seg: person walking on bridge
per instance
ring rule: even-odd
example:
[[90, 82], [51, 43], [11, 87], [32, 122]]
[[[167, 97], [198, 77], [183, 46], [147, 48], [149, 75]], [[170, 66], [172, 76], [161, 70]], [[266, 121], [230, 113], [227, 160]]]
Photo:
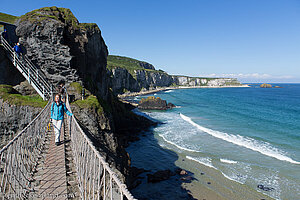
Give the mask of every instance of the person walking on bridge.
[[65, 102], [64, 104], [61, 100], [61, 96], [60, 95], [56, 95], [55, 97], [55, 101], [52, 103], [51, 108], [51, 117], [54, 129], [55, 137], [55, 143], [57, 147], [60, 143], [60, 137], [61, 129], [64, 118], [64, 113], [65, 113], [70, 116], [74, 115], [66, 108]]
[[13, 49], [16, 53], [18, 57], [19, 58], [22, 53], [23, 55], [23, 51], [21, 47], [20, 48], [20, 43], [17, 43], [13, 48]]

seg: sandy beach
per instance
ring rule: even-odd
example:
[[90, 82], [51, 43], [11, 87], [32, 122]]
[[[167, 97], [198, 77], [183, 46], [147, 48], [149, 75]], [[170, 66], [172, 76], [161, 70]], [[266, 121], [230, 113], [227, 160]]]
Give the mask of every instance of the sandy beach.
[[[190, 191], [190, 194], [195, 198], [201, 200], [205, 199], [208, 200], [238, 200], [247, 199], [259, 200], [263, 199], [268, 200], [273, 199], [263, 194], [252, 189], [247, 186], [231, 180], [227, 178], [219, 171], [205, 165], [201, 165], [198, 169], [200, 173], [195, 173], [194, 176], [195, 180], [190, 183], [183, 183], [182, 187]], [[187, 159], [179, 154], [179, 159], [174, 163], [179, 167], [189, 171], [196, 165], [199, 166], [199, 163], [195, 163], [195, 162]]]

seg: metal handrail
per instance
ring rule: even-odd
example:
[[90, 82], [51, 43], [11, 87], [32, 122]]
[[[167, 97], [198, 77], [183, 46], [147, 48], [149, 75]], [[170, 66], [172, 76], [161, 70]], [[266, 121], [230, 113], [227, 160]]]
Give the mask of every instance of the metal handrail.
[[49, 121], [49, 117], [50, 107], [51, 102], [49, 101], [48, 103], [40, 113], [17, 135], [6, 145], [0, 150], [0, 199], [19, 199], [26, 198], [27, 193], [32, 190], [31, 183], [33, 180], [33, 172], [34, 172], [38, 162], [37, 162], [42, 152], [45, 147], [45, 142], [47, 130], [47, 125]]
[[30, 60], [26, 55], [23, 56], [23, 60], [19, 59], [15, 52], [9, 43], [4, 39], [2, 35], [0, 35], [1, 43], [6, 51], [8, 52], [8, 56], [11, 61], [12, 61], [14, 65], [28, 81], [34, 88], [43, 99], [49, 99], [52, 94], [52, 87], [49, 83], [42, 71], [38, 69], [37, 68]]
[[[92, 142], [84, 132], [74, 116], [68, 116], [69, 128], [71, 136], [71, 142], [72, 150], [77, 172], [77, 176], [79, 184], [80, 194], [82, 199], [101, 199], [105, 200], [109, 199], [112, 200], [121, 199], [136, 200], [128, 190], [126, 185], [117, 177], [116, 173], [112, 171], [108, 164], [95, 147]], [[71, 111], [71, 110], [67, 95], [66, 102], [67, 109]]]

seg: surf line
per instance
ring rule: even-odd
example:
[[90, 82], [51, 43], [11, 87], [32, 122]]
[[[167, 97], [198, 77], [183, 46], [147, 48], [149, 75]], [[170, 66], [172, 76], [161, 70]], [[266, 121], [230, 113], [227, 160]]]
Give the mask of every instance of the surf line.
[[294, 160], [282, 154], [278, 149], [271, 147], [268, 143], [264, 143], [258, 144], [258, 142], [251, 138], [247, 138], [239, 135], [233, 135], [218, 131], [217, 131], [203, 127], [195, 123], [191, 118], [184, 115], [180, 113], [180, 117], [184, 120], [186, 121], [200, 130], [211, 135], [215, 137], [223, 140], [252, 150], [260, 153], [267, 156], [275, 158], [282, 161], [286, 161], [291, 163], [294, 164], [300, 164], [300, 162]]

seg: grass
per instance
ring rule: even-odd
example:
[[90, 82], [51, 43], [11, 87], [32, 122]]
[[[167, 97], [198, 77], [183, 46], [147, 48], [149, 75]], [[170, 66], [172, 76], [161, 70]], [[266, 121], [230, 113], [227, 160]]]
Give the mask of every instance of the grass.
[[78, 100], [72, 103], [73, 104], [74, 104], [80, 107], [80, 108], [95, 109], [98, 114], [99, 115], [103, 114], [104, 111], [103, 108], [100, 103], [96, 96], [92, 95], [91, 95], [86, 98], [87, 99], [82, 100]]
[[71, 84], [70, 82], [70, 86], [74, 88], [78, 94], [81, 94], [82, 92], [83, 87], [82, 86], [80, 83], [76, 82], [72, 82]]
[[0, 85], [0, 99], [1, 97], [4, 101], [9, 103], [10, 105], [25, 106], [39, 107], [42, 108], [46, 106], [47, 102], [48, 101], [44, 101], [40, 96], [35, 95], [27, 96], [19, 94], [14, 88], [13, 90], [13, 86], [7, 85]]
[[90, 30], [96, 30], [100, 31], [99, 27], [94, 23], [79, 23], [77, 19], [73, 14], [70, 9], [64, 8], [59, 8], [55, 6], [51, 7], [46, 7], [34, 10], [25, 14], [20, 17], [22, 22], [23, 21], [27, 20], [33, 23], [40, 23], [45, 20], [49, 19], [53, 19], [54, 20], [59, 21], [72, 27], [75, 29]]
[[145, 99], [146, 98], [142, 98], [140, 101], [140, 103], [148, 102], [146, 101], [152, 101], [150, 102], [155, 101], [159, 101], [162, 99], [160, 97], [156, 97], [156, 99], [154, 96], [150, 96]]
[[0, 12], [0, 21], [6, 22], [9, 23], [14, 24], [19, 17], [7, 14]]
[[130, 58], [126, 57], [111, 55], [109, 55], [107, 59], [107, 67], [110, 71], [111, 70], [118, 67], [126, 69], [134, 78], [136, 78], [136, 74], [135, 71], [138, 70], [142, 70], [148, 72], [153, 72], [166, 74], [167, 73], [161, 70], [146, 69], [140, 66], [140, 63], [145, 63], [145, 62]]

